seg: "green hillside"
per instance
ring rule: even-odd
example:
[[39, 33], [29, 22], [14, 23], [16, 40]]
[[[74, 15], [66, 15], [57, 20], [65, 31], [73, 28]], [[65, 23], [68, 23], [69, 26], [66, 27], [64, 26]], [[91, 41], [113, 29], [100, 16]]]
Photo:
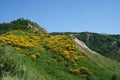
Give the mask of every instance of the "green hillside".
[[83, 41], [87, 44], [88, 47], [97, 52], [101, 54], [102, 55], [115, 60], [120, 61], [120, 35], [115, 35], [103, 34], [91, 33], [87, 32], [85, 33], [81, 33], [76, 36], [77, 38]]
[[64, 33], [59, 32], [61, 33], [57, 32], [58, 33], [55, 32], [53, 33], [49, 33], [52, 35], [72, 35], [76, 37], [80, 40], [84, 42], [85, 42], [85, 43], [88, 47], [94, 51], [99, 53], [100, 54], [104, 56], [115, 60], [120, 61], [120, 35], [106, 34], [93, 33], [89, 32], [83, 32], [79, 33], [75, 32], [62, 32]]
[[[51, 35], [46, 32], [47, 31], [35, 23], [28, 20], [23, 19], [19, 19], [8, 23], [1, 23], [0, 26], [0, 64], [3, 65], [1, 70], [0, 71], [2, 75], [3, 80], [120, 80], [120, 75], [119, 77], [120, 71], [120, 63], [102, 56], [97, 53], [88, 50], [83, 47], [76, 42], [74, 40], [75, 37], [70, 35]], [[13, 27], [11, 25], [14, 23]]]
[[30, 30], [36, 32], [41, 32], [46, 33], [46, 30], [40, 26], [36, 23], [32, 22], [29, 20], [23, 18], [19, 18], [19, 19], [12, 21], [9, 23], [1, 23], [0, 26], [0, 34], [3, 34], [9, 31], [16, 30], [28, 30], [26, 31]]

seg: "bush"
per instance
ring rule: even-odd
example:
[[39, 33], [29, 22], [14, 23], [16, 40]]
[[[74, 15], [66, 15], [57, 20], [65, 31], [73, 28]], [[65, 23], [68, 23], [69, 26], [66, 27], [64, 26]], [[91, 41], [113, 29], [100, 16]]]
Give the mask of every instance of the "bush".
[[86, 67], [81, 67], [80, 70], [81, 75], [82, 74], [87, 74], [85, 75], [89, 76], [93, 73]]
[[71, 69], [70, 72], [74, 74], [79, 74], [80, 73], [80, 69]]

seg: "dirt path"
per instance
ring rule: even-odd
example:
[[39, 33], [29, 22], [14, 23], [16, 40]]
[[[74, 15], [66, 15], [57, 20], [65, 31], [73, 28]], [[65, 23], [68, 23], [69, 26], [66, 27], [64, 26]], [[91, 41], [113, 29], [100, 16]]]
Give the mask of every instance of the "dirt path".
[[81, 41], [76, 38], [74, 40], [76, 43], [84, 48], [85, 48], [91, 51], [91, 49], [89, 49], [85, 43]]
[[98, 55], [99, 55], [99, 54], [95, 52], [88, 48], [86, 44], [85, 43], [81, 41], [76, 38], [74, 40], [77, 44], [79, 50], [84, 53], [84, 55], [88, 57], [88, 59], [95, 63], [101, 67], [103, 66], [95, 60], [93, 56], [95, 55], [93, 54]]
[[[120, 66], [120, 63], [114, 60], [107, 58], [99, 54], [99, 53], [96, 52], [91, 50], [91, 49], [88, 48], [87, 45], [84, 42], [81, 41], [76, 38], [75, 38], [75, 40], [74, 40], [76, 43], [80, 52], [84, 53], [84, 54], [88, 58], [88, 60], [92, 61], [94, 63], [97, 65], [101, 68], [107, 71], [105, 71], [109, 73], [109, 72], [113, 72], [110, 70], [113, 69], [114, 70], [113, 68], [110, 68], [111, 65], [117, 65], [117, 66]], [[117, 71], [119, 69], [119, 67], [115, 67]], [[109, 65], [107, 65], [109, 63]], [[110, 65], [110, 66], [109, 66]]]

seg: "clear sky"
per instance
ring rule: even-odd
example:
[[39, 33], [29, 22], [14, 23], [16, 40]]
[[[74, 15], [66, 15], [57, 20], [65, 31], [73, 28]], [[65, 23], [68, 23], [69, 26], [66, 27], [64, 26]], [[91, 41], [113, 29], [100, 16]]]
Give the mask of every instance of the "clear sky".
[[0, 0], [0, 23], [5, 22], [9, 22], [18, 18], [22, 18], [29, 19], [37, 23], [43, 27], [49, 32], [81, 32], [85, 31], [103, 33], [120, 34], [120, 0]]

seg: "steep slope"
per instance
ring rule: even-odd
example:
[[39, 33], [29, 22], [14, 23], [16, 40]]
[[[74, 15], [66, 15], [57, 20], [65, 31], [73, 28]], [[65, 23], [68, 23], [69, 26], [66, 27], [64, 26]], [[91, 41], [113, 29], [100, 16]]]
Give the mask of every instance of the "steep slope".
[[[82, 42], [80, 41], [76, 38], [75, 41], [77, 44], [78, 45], [78, 49], [82, 52], [83, 52], [83, 54], [89, 59], [87, 60], [91, 62], [89, 63], [95, 63], [93, 65], [99, 66], [100, 70], [105, 70], [103, 72], [104, 74], [104, 72], [109, 74], [110, 73], [118, 75], [120, 77], [118, 73], [120, 72], [120, 63], [116, 61], [105, 57], [93, 51], [88, 48], [84, 47], [85, 43], [84, 45], [82, 45], [78, 42]], [[99, 72], [101, 71], [97, 70], [99, 74]], [[102, 78], [104, 76], [101, 76], [101, 80]], [[117, 80], [116, 78], [115, 80]], [[90, 66], [89, 67], [90, 69]], [[96, 74], [97, 76], [97, 73]]]
[[[77, 47], [76, 47], [74, 42], [70, 36], [48, 36], [44, 34], [40, 33], [40, 34], [33, 32], [27, 32], [23, 30], [15, 30], [13, 31], [7, 32], [6, 34], [1, 36], [0, 39], [0, 63], [4, 65], [4, 67], [2, 71], [4, 80], [71, 80], [75, 79], [76, 80], [80, 80], [78, 79], [84, 80], [89, 77], [92, 76], [90, 71], [87, 67], [81, 66], [76, 62], [78, 62], [82, 59], [83, 55], [82, 57], [81, 53], [77, 52]], [[81, 70], [86, 73], [81, 73], [80, 70]], [[85, 74], [86, 75], [85, 77], [81, 76]], [[77, 68], [78, 66], [79, 68], [79, 69]], [[75, 75], [76, 73], [77, 75], [77, 76]]]
[[74, 40], [78, 45], [83, 47], [84, 48], [88, 49], [90, 51], [92, 50], [88, 48], [88, 47], [85, 43], [81, 41], [76, 38]]
[[[46, 33], [46, 30], [38, 27], [36, 27], [40, 29], [39, 30], [35, 31], [36, 26], [32, 24], [33, 22], [29, 21], [32, 23], [28, 25], [30, 26], [23, 25], [24, 24], [26, 24], [26, 20], [17, 20], [17, 23], [15, 20], [16, 28], [13, 27], [7, 30], [3, 31], [2, 35], [0, 37], [0, 64], [5, 66], [0, 70], [2, 74], [2, 78], [5, 80], [120, 80], [120, 75], [119, 77], [120, 71], [120, 63], [117, 62], [106, 58], [97, 53], [96, 53], [88, 48], [84, 42], [78, 40], [77, 37], [74, 41], [74, 36], [64, 35], [50, 35]], [[19, 28], [18, 29], [19, 25], [16, 24], [22, 24], [21, 27], [27, 28], [28, 29]], [[31, 26], [33, 28], [28, 28]], [[11, 23], [9, 23], [11, 26], [12, 21]], [[3, 30], [4, 29], [0, 28], [1, 29]]]
[[54, 35], [71, 35], [76, 37], [83, 42], [92, 50], [99, 53], [100, 54], [104, 56], [115, 60], [120, 61], [120, 35], [106, 34], [95, 33], [87, 32], [54, 32], [49, 34]]
[[119, 52], [120, 48], [120, 44], [119, 46], [120, 40], [120, 35], [113, 35], [103, 34], [91, 33], [87, 32], [85, 33], [81, 33], [76, 36], [78, 39], [84, 41], [89, 48], [95, 51], [104, 56], [115, 60], [120, 61], [120, 50]]

